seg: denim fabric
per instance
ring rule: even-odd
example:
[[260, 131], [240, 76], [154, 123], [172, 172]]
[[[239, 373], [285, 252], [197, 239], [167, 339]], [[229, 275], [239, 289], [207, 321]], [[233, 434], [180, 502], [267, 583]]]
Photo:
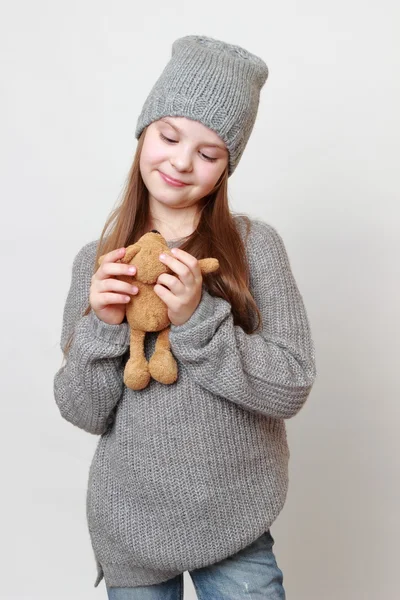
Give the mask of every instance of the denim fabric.
[[[261, 535], [257, 540], [244, 549], [216, 564], [194, 570], [189, 571], [199, 600], [285, 600], [286, 596], [283, 586], [283, 575], [277, 564], [273, 550], [274, 540], [269, 530]], [[130, 588], [116, 587], [107, 587], [107, 591], [109, 600], [183, 600], [183, 573], [176, 577], [160, 584]]]

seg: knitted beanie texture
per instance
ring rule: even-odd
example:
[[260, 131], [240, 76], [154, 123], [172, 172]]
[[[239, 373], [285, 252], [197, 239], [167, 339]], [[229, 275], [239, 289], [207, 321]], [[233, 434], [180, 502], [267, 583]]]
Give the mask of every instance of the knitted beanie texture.
[[191, 35], [176, 39], [172, 46], [172, 56], [147, 97], [138, 119], [135, 134], [137, 140], [144, 128], [153, 122], [165, 116], [186, 117], [200, 122], [217, 133], [224, 142], [229, 152], [229, 176], [233, 173], [243, 153], [253, 128], [258, 110], [260, 92], [268, 76], [268, 67], [262, 59], [239, 46], [204, 36]]

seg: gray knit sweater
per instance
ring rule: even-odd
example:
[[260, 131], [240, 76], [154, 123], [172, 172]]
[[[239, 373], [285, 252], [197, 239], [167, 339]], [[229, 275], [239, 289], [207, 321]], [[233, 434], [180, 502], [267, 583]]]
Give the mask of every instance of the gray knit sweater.
[[[211, 296], [204, 286], [200, 303], [188, 322], [170, 329], [171, 349], [178, 363], [178, 380], [170, 386], [152, 380], [144, 390], [134, 391], [123, 385], [123, 371], [129, 352], [129, 324], [109, 325], [98, 319], [94, 312], [81, 316], [88, 302], [97, 241], [86, 244], [75, 257], [72, 269], [72, 280], [64, 311], [61, 341], [62, 349], [71, 331], [75, 333], [67, 362], [59, 369], [54, 378], [54, 396], [62, 417], [84, 430], [100, 436], [89, 471], [86, 509], [90, 536], [97, 568], [95, 588], [104, 577], [107, 586], [130, 587], [160, 583], [181, 573], [218, 562], [247, 546], [269, 528], [282, 510], [287, 495], [289, 453], [284, 420], [298, 414], [308, 397], [316, 376], [314, 346], [302, 297], [296, 284], [282, 239], [274, 227], [254, 218], [246, 246], [251, 272], [250, 289], [262, 313], [264, 324], [261, 332], [247, 335], [240, 326], [234, 325], [230, 304], [223, 299]], [[153, 353], [157, 333], [147, 333], [144, 350], [148, 360]], [[242, 237], [245, 227], [236, 217]], [[168, 242], [169, 247], [178, 246], [181, 240]]]

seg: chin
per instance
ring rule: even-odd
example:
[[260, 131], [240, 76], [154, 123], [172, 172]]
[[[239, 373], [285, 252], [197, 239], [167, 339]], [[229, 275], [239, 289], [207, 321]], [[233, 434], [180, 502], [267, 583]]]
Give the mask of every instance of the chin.
[[168, 205], [177, 204], [181, 203], [182, 202], [182, 198], [180, 198], [175, 194], [173, 192], [169, 194], [164, 191], [162, 192], [157, 191], [159, 190], [153, 190], [149, 189], [149, 193], [157, 202]]

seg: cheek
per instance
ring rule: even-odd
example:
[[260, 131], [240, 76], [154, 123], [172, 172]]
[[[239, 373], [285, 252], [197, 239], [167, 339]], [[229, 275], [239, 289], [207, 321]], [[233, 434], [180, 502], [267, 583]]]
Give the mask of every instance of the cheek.
[[158, 165], [161, 161], [165, 160], [165, 149], [159, 143], [153, 142], [150, 139], [146, 145], [146, 141], [142, 148], [141, 156], [140, 161], [141, 168], [145, 170], [155, 165]]
[[201, 170], [199, 174], [199, 179], [202, 183], [202, 187], [206, 190], [211, 190], [214, 186], [218, 180], [223, 170], [219, 164], [218, 168], [216, 165], [210, 163], [205, 165]]

